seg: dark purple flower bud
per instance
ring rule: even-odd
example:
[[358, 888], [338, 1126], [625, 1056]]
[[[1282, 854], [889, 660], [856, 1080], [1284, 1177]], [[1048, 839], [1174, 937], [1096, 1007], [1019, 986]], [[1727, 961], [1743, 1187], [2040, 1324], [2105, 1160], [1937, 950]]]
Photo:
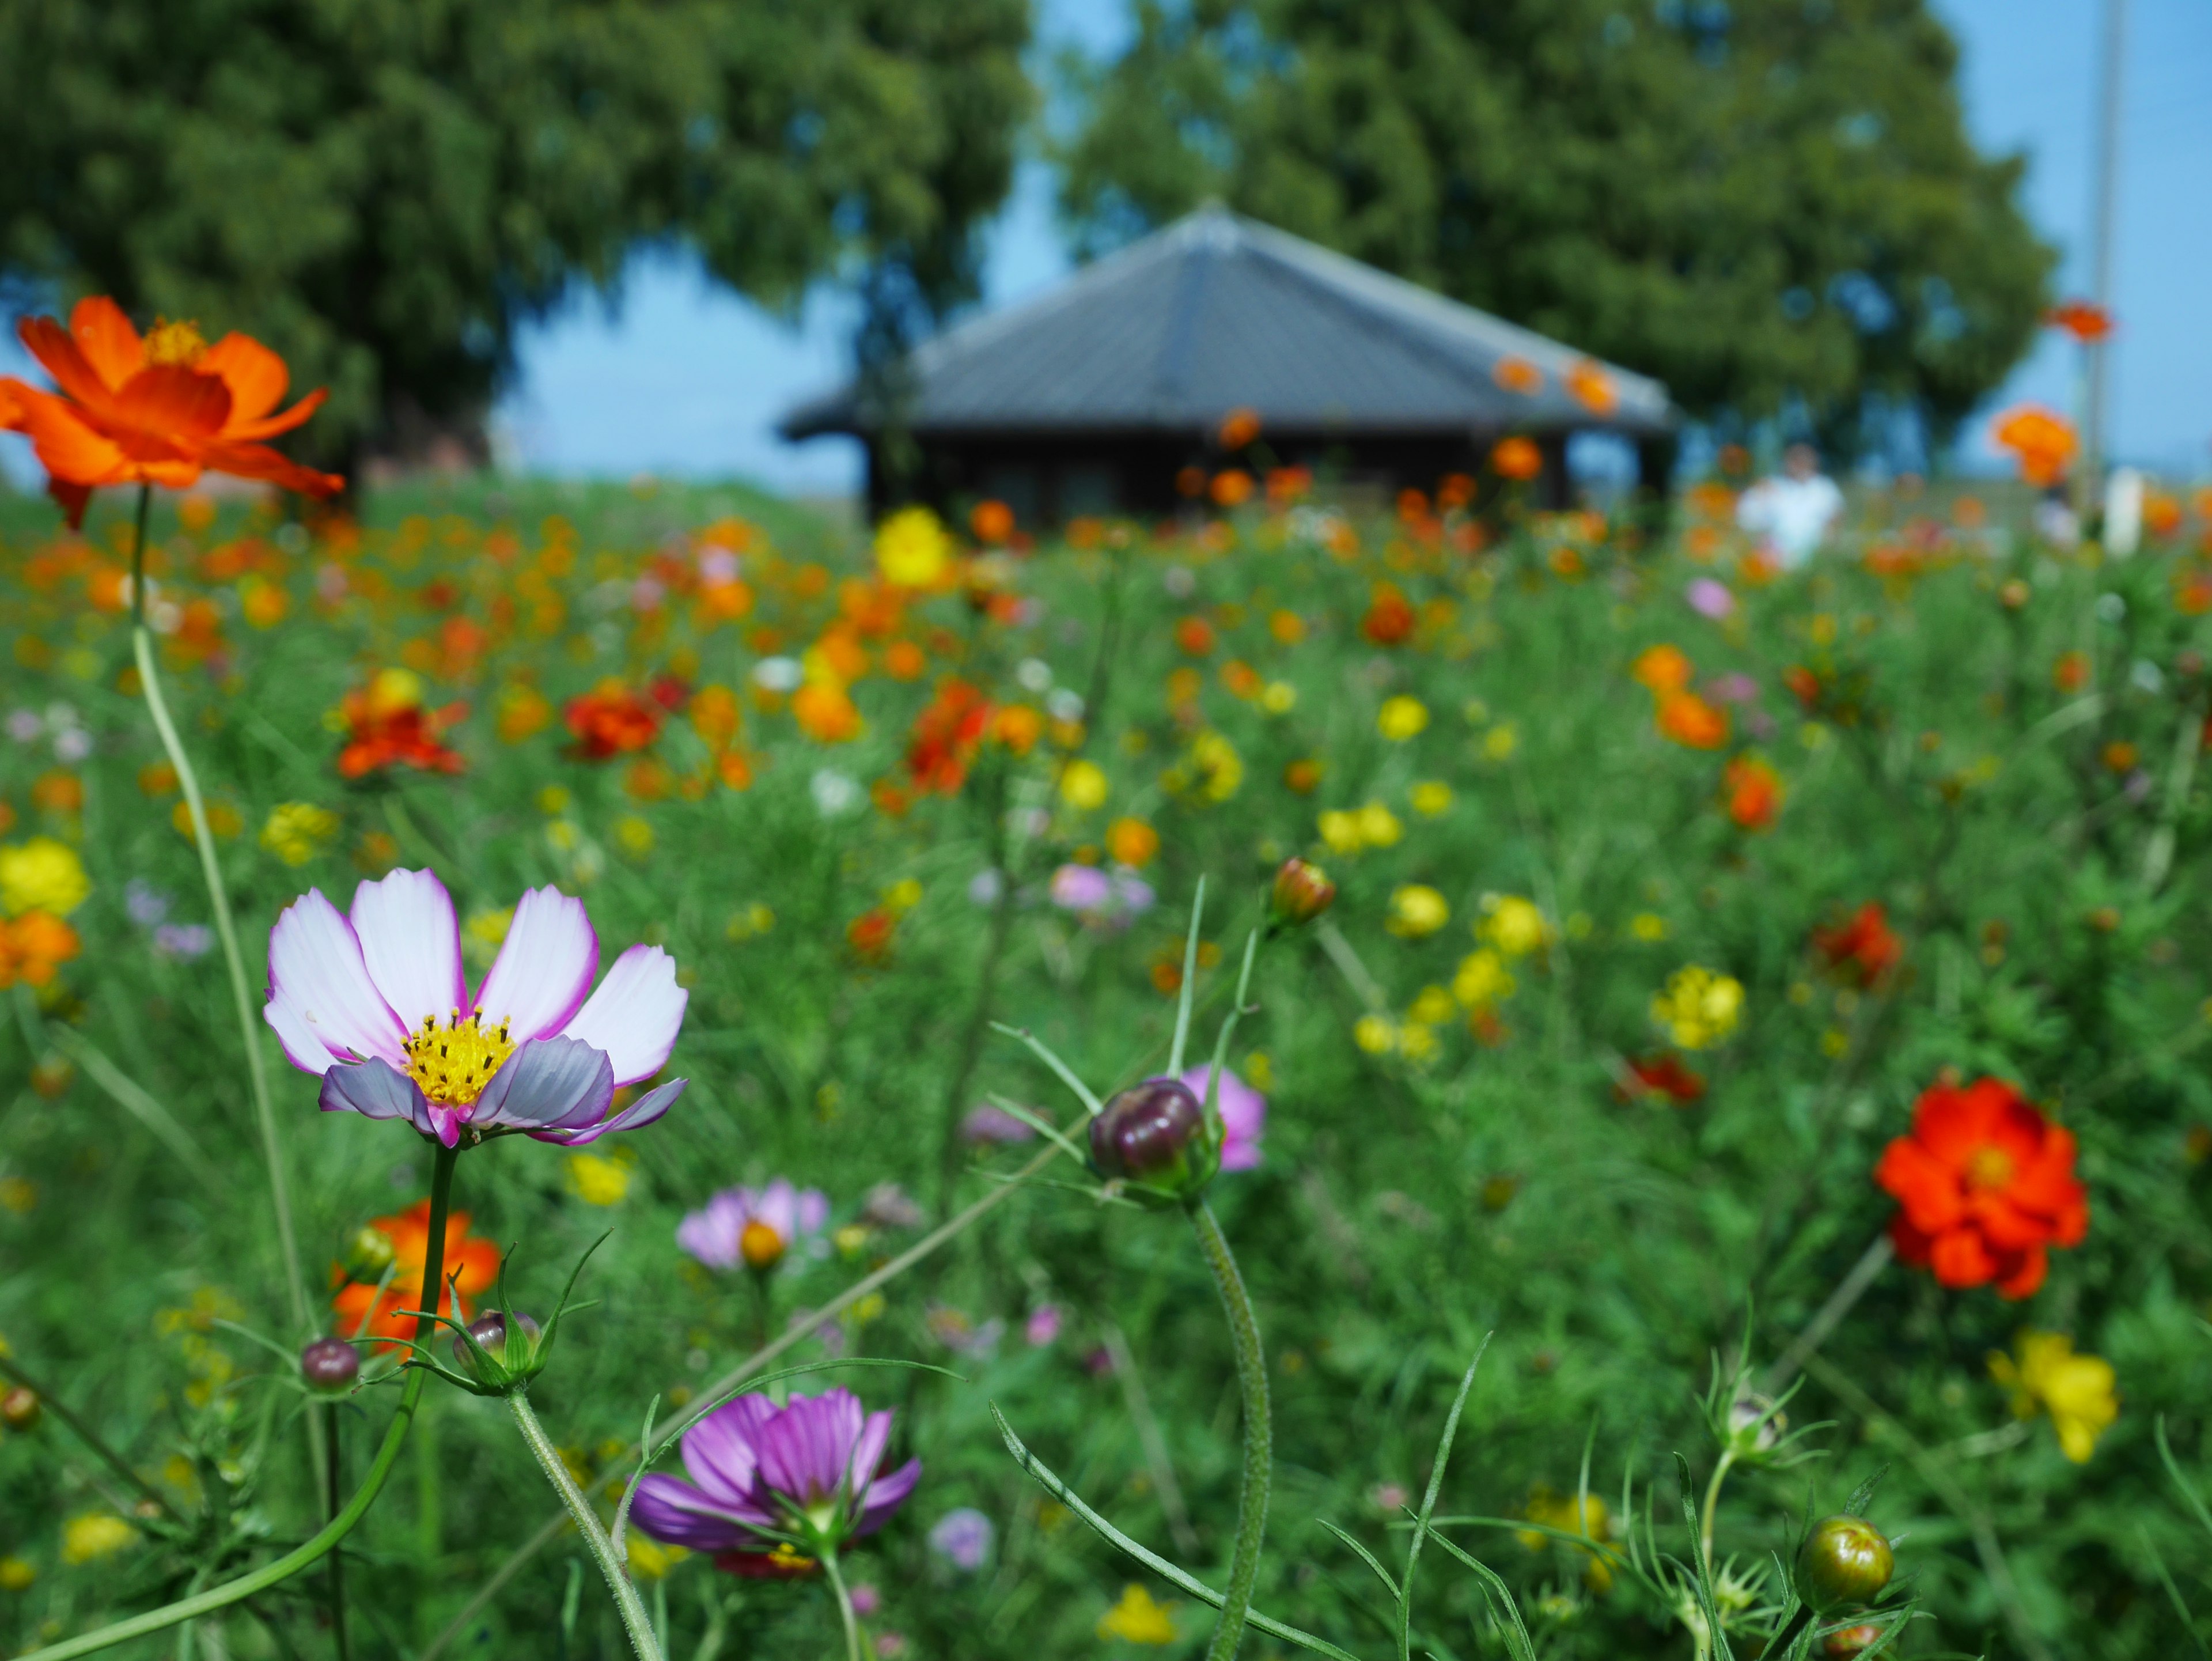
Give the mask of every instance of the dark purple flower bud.
[[1893, 1551], [1887, 1538], [1865, 1518], [1838, 1514], [1816, 1524], [1799, 1553], [1796, 1576], [1800, 1597], [1816, 1612], [1824, 1613], [1873, 1601], [1888, 1583], [1894, 1567]]
[[18, 1433], [26, 1433], [36, 1427], [42, 1415], [42, 1403], [36, 1392], [27, 1387], [17, 1386], [0, 1396], [0, 1423]]
[[1273, 920], [1279, 928], [1294, 928], [1310, 922], [1327, 910], [1335, 898], [1336, 887], [1319, 867], [1294, 855], [1284, 861], [1275, 875], [1271, 898]]
[[[510, 1333], [508, 1311], [487, 1311], [466, 1326], [467, 1335], [497, 1364], [511, 1371], [520, 1370], [539, 1335], [539, 1325], [526, 1314], [513, 1312], [514, 1329], [526, 1342], [517, 1347], [523, 1354], [511, 1354], [508, 1348]], [[457, 1335], [453, 1346], [456, 1360], [463, 1371], [479, 1377], [477, 1360], [465, 1342]]]
[[1118, 1092], [1090, 1123], [1090, 1141], [1093, 1160], [1101, 1172], [1109, 1178], [1124, 1178], [1179, 1190], [1191, 1180], [1194, 1147], [1203, 1152], [1206, 1126], [1203, 1107], [1191, 1089], [1175, 1079], [1152, 1079]]
[[325, 1337], [310, 1343], [302, 1350], [300, 1359], [301, 1375], [310, 1389], [320, 1394], [340, 1395], [352, 1387], [360, 1372], [359, 1356], [352, 1345], [337, 1337]]

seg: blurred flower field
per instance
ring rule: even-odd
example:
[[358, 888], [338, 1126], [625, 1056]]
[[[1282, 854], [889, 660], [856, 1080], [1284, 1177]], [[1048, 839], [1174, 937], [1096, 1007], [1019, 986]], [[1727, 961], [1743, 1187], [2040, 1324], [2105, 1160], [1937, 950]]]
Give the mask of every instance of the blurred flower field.
[[[1083, 1170], [1085, 1111], [1022, 1031], [1104, 1095], [1167, 1072], [1188, 963], [1196, 1014], [1187, 1081], [1219, 1118], [1209, 1202], [1251, 1292], [1273, 1402], [1273, 1494], [1253, 1608], [1360, 1657], [1401, 1652], [1397, 1599], [1358, 1555], [1401, 1563], [1415, 1512], [1431, 1518], [1406, 1643], [1441, 1657], [1753, 1654], [1797, 1603], [1776, 1561], [1864, 1483], [1898, 1580], [1866, 1628], [1790, 1627], [1812, 1654], [2182, 1655], [2212, 1594], [2201, 1506], [2212, 1283], [2206, 734], [2212, 703], [2212, 502], [2154, 499], [2136, 557], [2039, 544], [2010, 501], [1871, 496], [1810, 572], [1781, 575], [1738, 536], [1729, 478], [1693, 488], [1673, 522], [1527, 510], [1524, 482], [1494, 475], [1348, 513], [1298, 476], [1254, 472], [1171, 526], [1083, 522], [1035, 542], [1000, 510], [951, 528], [913, 509], [864, 534], [729, 488], [412, 484], [349, 517], [193, 492], [155, 502], [144, 597], [171, 711], [196, 771], [259, 1010], [271, 926], [297, 898], [430, 868], [450, 891], [469, 984], [489, 972], [532, 889], [582, 900], [602, 964], [657, 946], [689, 999], [671, 1057], [613, 1098], [689, 1080], [658, 1123], [605, 1141], [462, 1142], [443, 1254], [453, 1318], [558, 1309], [571, 1268], [605, 1232], [543, 1354], [516, 1318], [438, 1358], [465, 1378], [515, 1366], [583, 1502], [611, 1528], [649, 1409], [665, 1424], [781, 1338], [780, 1365], [884, 1360], [777, 1384], [851, 1445], [887, 1433], [841, 1565], [860, 1652], [909, 1658], [1200, 1653], [1213, 1616], [1190, 1592], [1121, 1554], [1007, 1453], [993, 1409], [1067, 1487], [1133, 1539], [1218, 1585], [1237, 1527], [1239, 1392], [1232, 1336], [1190, 1233]], [[25, 1652], [246, 1573], [319, 1528], [327, 1422], [349, 1493], [384, 1430], [427, 1256], [441, 1129], [316, 1110], [317, 1085], [260, 1031], [312, 1329], [299, 1329], [233, 1004], [177, 773], [149, 721], [130, 642], [131, 499], [112, 494], [74, 535], [46, 503], [0, 502], [0, 1364], [21, 1371], [0, 1422], [0, 1649]], [[617, 1605], [498, 1402], [433, 1381], [387, 1486], [343, 1548], [352, 1653], [410, 1657], [620, 1654]], [[671, 1451], [626, 1518], [629, 1573], [669, 1656], [818, 1657], [848, 1644], [805, 1550], [738, 1540], [744, 1474], [700, 1524]], [[181, 1628], [209, 1655], [331, 1653], [322, 1568]], [[1270, 931], [1270, 887], [1293, 855], [1327, 873], [1334, 903]], [[334, 1360], [338, 1411], [307, 1410], [297, 1352], [317, 1332], [367, 1342]], [[808, 1413], [786, 1403], [723, 1456], [764, 1474]], [[1252, 930], [1267, 936], [1220, 1078], [1206, 1067]], [[814, 1314], [990, 1196], [986, 1214], [811, 1328]], [[1463, 1372], [1487, 1335], [1440, 1488], [1422, 1505]]]

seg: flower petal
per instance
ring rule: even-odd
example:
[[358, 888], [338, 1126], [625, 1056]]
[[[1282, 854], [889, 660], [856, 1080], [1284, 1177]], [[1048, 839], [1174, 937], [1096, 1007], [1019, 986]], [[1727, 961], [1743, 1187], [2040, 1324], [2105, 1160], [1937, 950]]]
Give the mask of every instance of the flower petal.
[[921, 1463], [917, 1457], [888, 1475], [875, 1482], [867, 1488], [854, 1531], [862, 1536], [878, 1530], [913, 1492], [921, 1474]]
[[623, 952], [594, 992], [562, 1030], [562, 1036], [580, 1039], [609, 1055], [617, 1086], [647, 1080], [665, 1065], [684, 1018], [690, 994], [677, 984], [673, 959], [659, 946], [638, 944]]
[[424, 1098], [410, 1077], [377, 1058], [356, 1063], [337, 1063], [325, 1072], [318, 1104], [325, 1112], [350, 1110], [372, 1119], [415, 1121]]
[[571, 1147], [586, 1146], [605, 1135], [636, 1129], [653, 1123], [665, 1113], [687, 1086], [689, 1080], [678, 1079], [665, 1083], [612, 1116], [597, 1123], [588, 1123], [579, 1129], [556, 1129], [527, 1133], [538, 1140], [559, 1142]]
[[86, 296], [71, 309], [69, 334], [95, 374], [110, 388], [119, 387], [144, 364], [144, 342], [119, 306], [109, 296]]
[[304, 1024], [334, 1055], [380, 1058], [398, 1066], [404, 1065], [405, 1025], [384, 1001], [368, 974], [359, 941], [347, 921], [319, 890], [312, 890], [282, 912], [270, 935], [269, 996], [289, 1004]]
[[727, 1517], [690, 1485], [672, 1475], [652, 1472], [640, 1479], [631, 1506], [630, 1519], [649, 1536], [662, 1542], [708, 1552], [726, 1551], [758, 1542], [756, 1535]]
[[349, 918], [371, 979], [385, 1001], [412, 1031], [427, 1016], [444, 1019], [465, 1004], [467, 992], [455, 911], [449, 892], [431, 872], [398, 869], [377, 882], [362, 882], [356, 888]]
[[754, 1393], [735, 1398], [714, 1410], [684, 1433], [680, 1447], [686, 1471], [704, 1497], [734, 1517], [766, 1523], [774, 1519], [757, 1494], [756, 1439], [780, 1411], [767, 1395]]
[[611, 1104], [614, 1086], [610, 1063], [605, 1053], [575, 1039], [550, 1038], [525, 1042], [498, 1070], [463, 1116], [471, 1125], [501, 1125], [532, 1130], [587, 1127], [602, 1120]]
[[518, 903], [504, 943], [474, 1001], [486, 1026], [509, 1025], [510, 1036], [518, 1043], [561, 1032], [583, 1006], [599, 964], [599, 944], [582, 903], [549, 886], [527, 891]]
[[200, 355], [195, 367], [202, 373], [220, 377], [230, 393], [230, 418], [226, 427], [227, 435], [236, 435], [242, 423], [257, 423], [277, 405], [289, 384], [289, 371], [281, 356], [253, 338], [234, 332], [226, 335]]
[[277, 995], [264, 1006], [264, 1019], [276, 1033], [287, 1057], [296, 1068], [320, 1076], [339, 1060], [318, 1035], [298, 1007], [287, 998]]

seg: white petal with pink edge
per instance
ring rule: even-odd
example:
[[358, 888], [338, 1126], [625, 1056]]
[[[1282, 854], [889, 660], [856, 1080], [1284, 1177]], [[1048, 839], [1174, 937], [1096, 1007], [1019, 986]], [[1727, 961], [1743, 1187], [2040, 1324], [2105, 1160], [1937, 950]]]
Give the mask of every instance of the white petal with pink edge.
[[359, 884], [349, 916], [370, 977], [384, 1000], [411, 1031], [418, 1029], [426, 1015], [444, 1021], [466, 1004], [467, 992], [454, 905], [445, 886], [431, 872], [399, 869], [376, 881]]
[[486, 1028], [507, 1024], [512, 1040], [518, 1044], [559, 1032], [582, 1007], [598, 967], [599, 946], [583, 904], [550, 886], [526, 891], [517, 904], [504, 943], [474, 1001]]
[[617, 1086], [649, 1078], [666, 1064], [688, 1006], [688, 992], [677, 984], [674, 960], [659, 946], [641, 945], [631, 946], [618, 958], [596, 990], [562, 1031], [562, 1036], [580, 1039], [609, 1055]]
[[269, 963], [270, 1004], [284, 1009], [268, 1016], [295, 1064], [318, 1074], [328, 1069], [294, 1050], [310, 1035], [333, 1056], [376, 1057], [404, 1068], [404, 1023], [386, 1004], [368, 974], [360, 943], [348, 922], [319, 890], [311, 890], [282, 913], [271, 931]]

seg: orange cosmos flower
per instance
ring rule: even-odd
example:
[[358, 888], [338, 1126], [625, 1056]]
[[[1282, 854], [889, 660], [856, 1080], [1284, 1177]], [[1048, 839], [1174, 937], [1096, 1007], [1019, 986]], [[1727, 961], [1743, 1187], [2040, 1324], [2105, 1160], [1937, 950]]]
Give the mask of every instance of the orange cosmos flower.
[[2090, 301], [2074, 299], [2063, 302], [2045, 313], [2044, 321], [2047, 326], [2060, 329], [2084, 344], [2101, 342], [2113, 332], [2114, 319], [2109, 311]]
[[1201, 617], [1188, 616], [1178, 621], [1175, 631], [1177, 644], [1184, 653], [1201, 657], [1210, 653], [1215, 643], [1215, 634], [1211, 624]]
[[1492, 370], [1492, 380], [1503, 389], [1524, 395], [1533, 395], [1541, 390], [1545, 383], [1543, 374], [1534, 365], [1522, 358], [1509, 356], [1499, 359]]
[[1373, 643], [1384, 646], [1401, 644], [1413, 634], [1416, 621], [1415, 611], [1397, 586], [1388, 582], [1376, 582], [1372, 591], [1370, 608], [1362, 622], [1362, 633]]
[[298, 465], [261, 441], [302, 425], [326, 397], [320, 388], [276, 414], [289, 377], [282, 358], [258, 343], [234, 332], [210, 346], [192, 324], [161, 322], [143, 338], [112, 299], [89, 296], [74, 307], [67, 329], [52, 317], [27, 318], [18, 327], [22, 343], [54, 379], [58, 391], [46, 393], [14, 379], [0, 381], [0, 425], [26, 433], [73, 528], [81, 523], [93, 489], [135, 483], [188, 489], [207, 471], [261, 480], [316, 496], [335, 495], [343, 479]]
[[564, 724], [576, 739], [575, 752], [583, 758], [599, 762], [645, 749], [656, 739], [664, 717], [663, 703], [627, 686], [619, 678], [608, 677], [587, 693], [569, 700], [563, 711]]
[[1727, 714], [1690, 691], [1676, 691], [1661, 697], [1656, 715], [1656, 724], [1663, 736], [1686, 747], [1703, 750], [1718, 749], [1729, 740], [1729, 724]]
[[1565, 378], [1569, 391], [1589, 411], [1600, 417], [1610, 417], [1618, 407], [1619, 392], [1611, 375], [1595, 360], [1583, 357], [1571, 367]]
[[349, 735], [336, 763], [341, 776], [351, 781], [397, 765], [457, 775], [465, 768], [463, 757], [441, 742], [442, 734], [467, 715], [468, 704], [458, 702], [434, 710], [424, 708], [420, 681], [409, 671], [386, 669], [373, 678], [368, 686], [347, 691], [339, 711]]
[[1251, 474], [1241, 469], [1229, 469], [1215, 473], [1207, 489], [1213, 502], [1222, 508], [1231, 508], [1240, 506], [1251, 497], [1255, 487], [1255, 482]]
[[46, 911], [33, 910], [10, 920], [0, 918], [0, 990], [21, 983], [33, 989], [42, 989], [51, 984], [60, 964], [78, 956], [82, 943], [71, 924]]
[[898, 923], [898, 914], [883, 905], [867, 910], [852, 921], [846, 930], [848, 945], [861, 963], [878, 966], [888, 959]]
[[1504, 479], [1522, 482], [1534, 478], [1542, 470], [1542, 456], [1537, 444], [1525, 436], [1515, 435], [1499, 441], [1491, 452], [1490, 461], [1493, 471]]
[[1984, 1079], [1961, 1088], [1939, 1083], [1923, 1094], [1916, 1105], [1911, 1132], [1890, 1142], [1875, 1171], [1875, 1181], [1901, 1203], [1891, 1232], [1899, 1256], [1908, 1263], [1930, 1268], [1941, 1284], [1959, 1289], [1995, 1282], [2001, 1296], [2017, 1299], [2033, 1294], [2046, 1276], [2048, 1247], [2076, 1245], [2086, 1235], [2089, 1213], [2086, 1189], [2074, 1176], [2075, 1141], [2001, 1080]]
[[[373, 1219], [367, 1228], [385, 1237], [392, 1249], [392, 1274], [380, 1297], [375, 1282], [382, 1273], [366, 1282], [350, 1280], [343, 1266], [332, 1264], [333, 1310], [338, 1317], [338, 1335], [349, 1338], [369, 1335], [392, 1341], [379, 1348], [398, 1348], [414, 1335], [415, 1319], [400, 1312], [416, 1307], [428, 1244], [430, 1202], [426, 1198], [399, 1214]], [[468, 1237], [469, 1212], [454, 1210], [447, 1214], [443, 1264], [448, 1285], [440, 1312], [464, 1323], [471, 1317], [468, 1298], [495, 1286], [501, 1262], [498, 1250], [490, 1241]]]
[[832, 745], [858, 739], [864, 725], [859, 710], [843, 686], [832, 681], [811, 681], [800, 686], [793, 697], [792, 711], [802, 732], [817, 742]]
[[1831, 970], [1862, 986], [1871, 987], [1883, 980], [1902, 958], [1903, 944], [1887, 924], [1885, 909], [1879, 901], [1867, 901], [1845, 922], [1835, 928], [1814, 929], [1813, 944]]
[[2063, 479], [2078, 449], [2078, 439], [2072, 424], [2056, 413], [2036, 405], [2020, 405], [1999, 415], [1992, 433], [1996, 445], [2013, 453], [2026, 482], [2039, 487], [2048, 487]]
[[1786, 795], [1782, 780], [1768, 762], [1755, 757], [1740, 757], [1731, 759], [1723, 770], [1723, 786], [1730, 819], [1741, 830], [1756, 834], [1771, 830]]
[[977, 503], [969, 514], [969, 530], [979, 543], [988, 545], [1004, 544], [1011, 538], [1016, 528], [1016, 517], [1011, 507], [999, 500], [986, 500]]
[[907, 772], [918, 793], [951, 794], [960, 790], [981, 743], [989, 732], [994, 711], [992, 703], [975, 684], [956, 677], [943, 681], [929, 704], [918, 714], [913, 725], [906, 760]]
[[1667, 642], [1650, 646], [1638, 656], [1632, 667], [1632, 677], [1656, 695], [1662, 697], [1686, 689], [1694, 671], [1692, 662], [1679, 648]]
[[1218, 434], [1219, 445], [1224, 450], [1231, 452], [1243, 449], [1258, 437], [1261, 429], [1261, 418], [1256, 411], [1248, 407], [1240, 407], [1231, 411], [1221, 422]]

